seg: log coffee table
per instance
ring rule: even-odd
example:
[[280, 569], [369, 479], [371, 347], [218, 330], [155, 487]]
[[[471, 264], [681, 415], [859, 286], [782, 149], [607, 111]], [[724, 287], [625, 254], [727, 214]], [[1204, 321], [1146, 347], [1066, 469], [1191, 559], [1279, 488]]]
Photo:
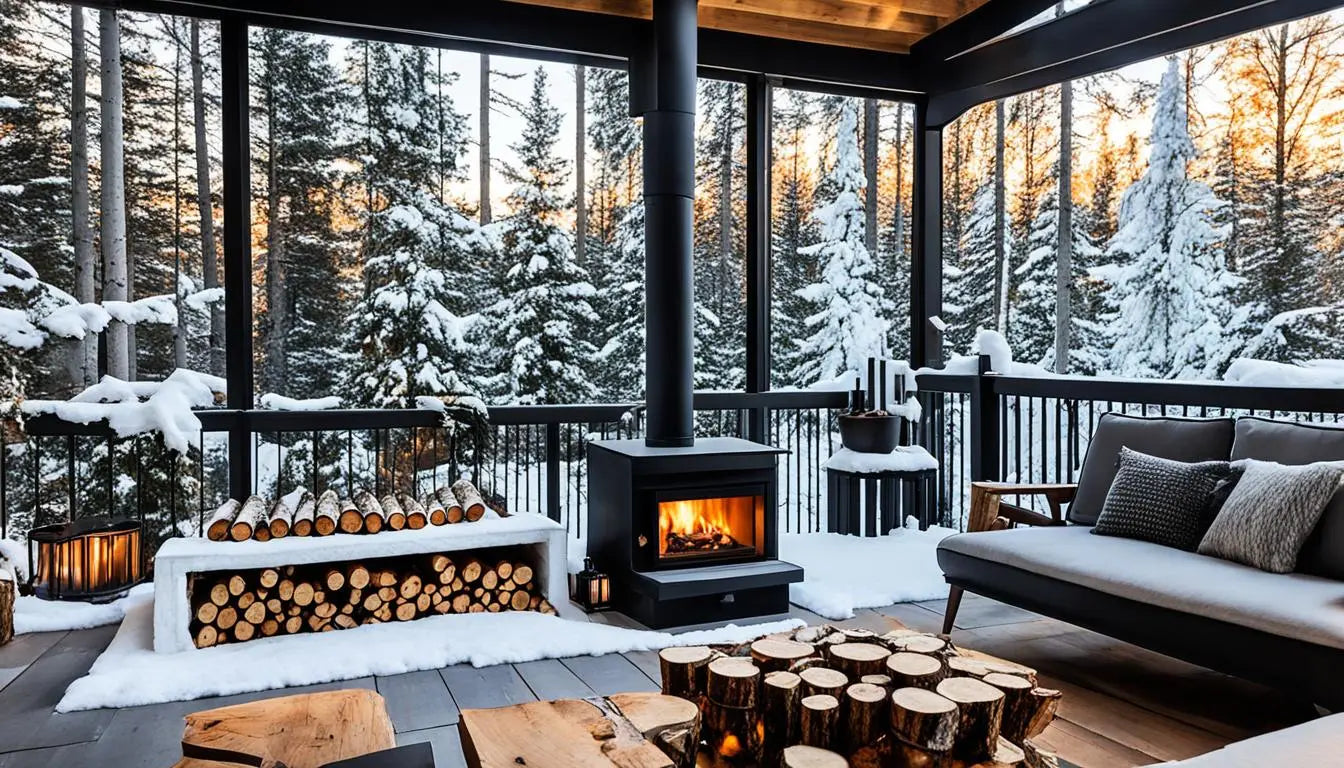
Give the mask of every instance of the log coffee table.
[[663, 692], [538, 702], [490, 710], [464, 710], [458, 726], [468, 768], [689, 768], [725, 765], [794, 768], [1013, 768], [1052, 768], [1062, 765], [1055, 755], [1031, 743], [1053, 720], [1061, 693], [1036, 686], [1034, 669], [953, 646], [946, 637], [899, 628], [885, 634], [823, 626], [772, 636], [739, 646], [669, 648], [660, 653]]

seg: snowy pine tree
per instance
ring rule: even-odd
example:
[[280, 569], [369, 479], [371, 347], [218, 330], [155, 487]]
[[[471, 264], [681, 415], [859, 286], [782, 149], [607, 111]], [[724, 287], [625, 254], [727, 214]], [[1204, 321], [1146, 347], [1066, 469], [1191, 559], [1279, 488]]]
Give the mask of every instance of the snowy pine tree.
[[864, 207], [860, 196], [865, 184], [858, 145], [856, 108], [852, 100], [847, 100], [842, 109], [836, 136], [835, 162], [828, 176], [835, 193], [832, 202], [819, 210], [815, 216], [821, 227], [819, 243], [803, 250], [820, 261], [820, 280], [800, 290], [800, 296], [811, 302], [816, 311], [805, 321], [812, 334], [804, 341], [796, 378], [809, 382], [834, 378], [850, 371], [862, 371], [868, 357], [884, 355], [890, 303], [882, 294], [873, 260], [864, 243]]
[[[979, 185], [975, 192], [959, 245], [951, 254], [944, 266], [945, 283], [944, 318], [949, 325], [945, 337], [948, 350], [968, 350], [975, 333], [982, 328], [996, 328], [996, 296], [990, 288], [995, 284], [995, 190], [992, 175]], [[1002, 236], [1011, 244], [1011, 235], [1006, 226]]]
[[571, 238], [560, 221], [565, 206], [563, 188], [568, 175], [565, 161], [554, 153], [560, 130], [560, 113], [547, 99], [545, 69], [536, 69], [531, 96], [521, 109], [525, 127], [520, 141], [512, 147], [521, 165], [508, 168], [505, 176], [516, 185], [507, 200], [513, 213], [501, 222], [500, 235], [503, 256], [512, 264], [506, 274], [503, 297], [486, 311], [496, 350], [504, 355], [495, 392], [509, 402], [524, 404], [590, 402], [598, 393], [591, 377], [596, 350], [586, 338], [588, 326], [600, 320], [590, 303], [596, 293], [583, 269], [575, 263]]
[[799, 291], [817, 280], [816, 259], [802, 253], [803, 248], [816, 242], [817, 228], [813, 216], [813, 192], [806, 166], [806, 141], [811, 119], [811, 101], [804, 92], [789, 92], [787, 101], [777, 102], [775, 109], [775, 156], [776, 224], [771, 228], [772, 290], [771, 325], [772, 347], [772, 376], [775, 387], [806, 384], [795, 379], [794, 374], [800, 362], [799, 343], [806, 335], [805, 319], [812, 312], [809, 303], [799, 295]]
[[[361, 171], [370, 200], [363, 246], [364, 294], [348, 315], [351, 362], [344, 394], [355, 404], [374, 407], [410, 407], [416, 396], [472, 392], [465, 374], [474, 353], [464, 341], [466, 302], [459, 277], [471, 270], [479, 244], [475, 223], [437, 199], [439, 136], [427, 127], [437, 124], [440, 105], [427, 88], [429, 77], [426, 49], [362, 41], [351, 48], [357, 90], [364, 96], [362, 129], [357, 154], [367, 162]], [[464, 147], [461, 132], [441, 137], [459, 155]]]
[[703, 116], [697, 141], [697, 196], [695, 204], [693, 263], [695, 311], [694, 323], [695, 387], [702, 389], [741, 389], [745, 382], [745, 311], [743, 289], [745, 254], [745, 187], [744, 164], [741, 157], [745, 149], [745, 88], [741, 84], [716, 80], [700, 80], [698, 87], [699, 111]]
[[599, 292], [599, 304], [604, 321], [606, 339], [597, 356], [605, 398], [612, 401], [642, 401], [644, 397], [645, 355], [644, 283], [645, 217], [642, 201], [635, 201], [621, 212], [615, 238], [616, 246]]
[[1225, 270], [1220, 249], [1225, 234], [1214, 219], [1220, 203], [1207, 185], [1189, 178], [1187, 168], [1196, 151], [1187, 131], [1184, 93], [1177, 63], [1173, 57], [1162, 79], [1155, 107], [1147, 171], [1123, 194], [1116, 235], [1109, 246], [1107, 258], [1113, 265], [1096, 275], [1110, 284], [1108, 330], [1112, 344], [1110, 359], [1112, 372], [1126, 376], [1150, 378], [1209, 378], [1232, 356], [1224, 330], [1235, 315], [1230, 295], [1238, 280]]

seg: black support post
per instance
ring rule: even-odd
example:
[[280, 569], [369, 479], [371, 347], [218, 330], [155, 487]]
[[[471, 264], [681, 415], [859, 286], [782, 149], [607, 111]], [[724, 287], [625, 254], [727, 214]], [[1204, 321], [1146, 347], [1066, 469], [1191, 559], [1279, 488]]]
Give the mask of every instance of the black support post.
[[[746, 195], [747, 214], [746, 233], [747, 255], [746, 305], [747, 313], [746, 346], [746, 391], [763, 392], [770, 390], [771, 366], [771, 330], [770, 323], [771, 291], [770, 231], [771, 221], [771, 87], [764, 76], [755, 76], [748, 80], [746, 88], [747, 103], [746, 124], [747, 174]], [[748, 413], [748, 439], [765, 443], [768, 414], [764, 407], [750, 409]]]
[[646, 220], [646, 351], [647, 445], [657, 447], [685, 447], [693, 444], [693, 345], [692, 336], [693, 295], [692, 262], [697, 36], [696, 0], [653, 0], [655, 94], [643, 94], [642, 103], [654, 105], [644, 115], [644, 201]]
[[1001, 433], [1000, 426], [1000, 405], [999, 396], [994, 390], [989, 356], [981, 355], [978, 360], [978, 372], [969, 396], [971, 449], [970, 456], [970, 472], [972, 481], [1000, 480], [999, 462]]
[[919, 367], [938, 364], [942, 361], [941, 333], [930, 319], [942, 313], [942, 130], [927, 124], [927, 104], [917, 102], [915, 110], [915, 141], [913, 155], [914, 173], [912, 231], [913, 250], [911, 268], [910, 335], [912, 363]]
[[[228, 407], [237, 411], [248, 411], [253, 407], [252, 302], [250, 236], [248, 42], [248, 26], [237, 19], [225, 19], [220, 24], [222, 106], [223, 230], [225, 302], [225, 350]], [[229, 429], [229, 485], [232, 498], [245, 499], [251, 492], [252, 437], [246, 417], [240, 414]]]

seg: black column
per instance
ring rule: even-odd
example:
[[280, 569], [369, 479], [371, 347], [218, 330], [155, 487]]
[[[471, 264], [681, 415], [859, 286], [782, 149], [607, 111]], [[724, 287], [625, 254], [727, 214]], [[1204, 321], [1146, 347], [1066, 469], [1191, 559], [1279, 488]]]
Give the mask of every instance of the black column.
[[927, 106], [922, 103], [916, 105], [915, 116], [913, 163], [914, 167], [912, 237], [913, 250], [911, 268], [910, 335], [912, 364], [919, 367], [939, 364], [942, 358], [942, 333], [930, 322], [931, 318], [942, 313], [942, 138], [941, 128], [929, 126], [927, 122]]
[[646, 220], [646, 331], [647, 445], [663, 447], [687, 446], [693, 444], [692, 257], [697, 38], [696, 0], [653, 0], [654, 94], [644, 118], [644, 201]]
[[[253, 407], [252, 298], [250, 238], [248, 42], [248, 26], [235, 18], [221, 21], [221, 36], [223, 231], [223, 248], [225, 299], [225, 344], [228, 408], [245, 412]], [[240, 415], [231, 428], [229, 435], [229, 461], [230, 495], [236, 499], [245, 499], [251, 492], [251, 435], [246, 417]]]
[[[770, 231], [771, 219], [771, 128], [771, 87], [762, 74], [747, 81], [746, 141], [748, 174], [746, 187], [747, 223], [746, 229], [747, 253], [746, 304], [747, 314], [746, 343], [746, 392], [764, 392], [770, 389], [771, 361], [771, 334], [770, 319], [771, 297]], [[766, 441], [766, 408], [752, 408], [748, 414], [748, 438], [758, 442]]]

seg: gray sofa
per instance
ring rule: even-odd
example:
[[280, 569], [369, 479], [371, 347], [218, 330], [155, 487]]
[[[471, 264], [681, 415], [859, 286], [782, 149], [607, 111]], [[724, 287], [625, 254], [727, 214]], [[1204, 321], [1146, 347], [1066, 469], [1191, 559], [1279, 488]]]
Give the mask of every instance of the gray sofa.
[[963, 590], [1015, 605], [1207, 667], [1305, 695], [1315, 703], [1334, 709], [1344, 708], [1344, 556], [1344, 491], [1334, 496], [1299, 557], [1297, 573], [1273, 574], [1232, 562], [1145, 542], [1090, 534], [1115, 473], [1115, 461], [1121, 446], [1166, 458], [1187, 461], [1253, 458], [1289, 464], [1344, 460], [1344, 428], [1259, 419], [1150, 419], [1108, 414], [1100, 420], [1075, 486], [1034, 486], [1024, 490], [1046, 494], [1054, 511], [1048, 517], [999, 501], [1019, 491], [1018, 485], [976, 483], [973, 491], [971, 532], [950, 536], [939, 545], [937, 558], [951, 589], [944, 631], [950, 631]]

